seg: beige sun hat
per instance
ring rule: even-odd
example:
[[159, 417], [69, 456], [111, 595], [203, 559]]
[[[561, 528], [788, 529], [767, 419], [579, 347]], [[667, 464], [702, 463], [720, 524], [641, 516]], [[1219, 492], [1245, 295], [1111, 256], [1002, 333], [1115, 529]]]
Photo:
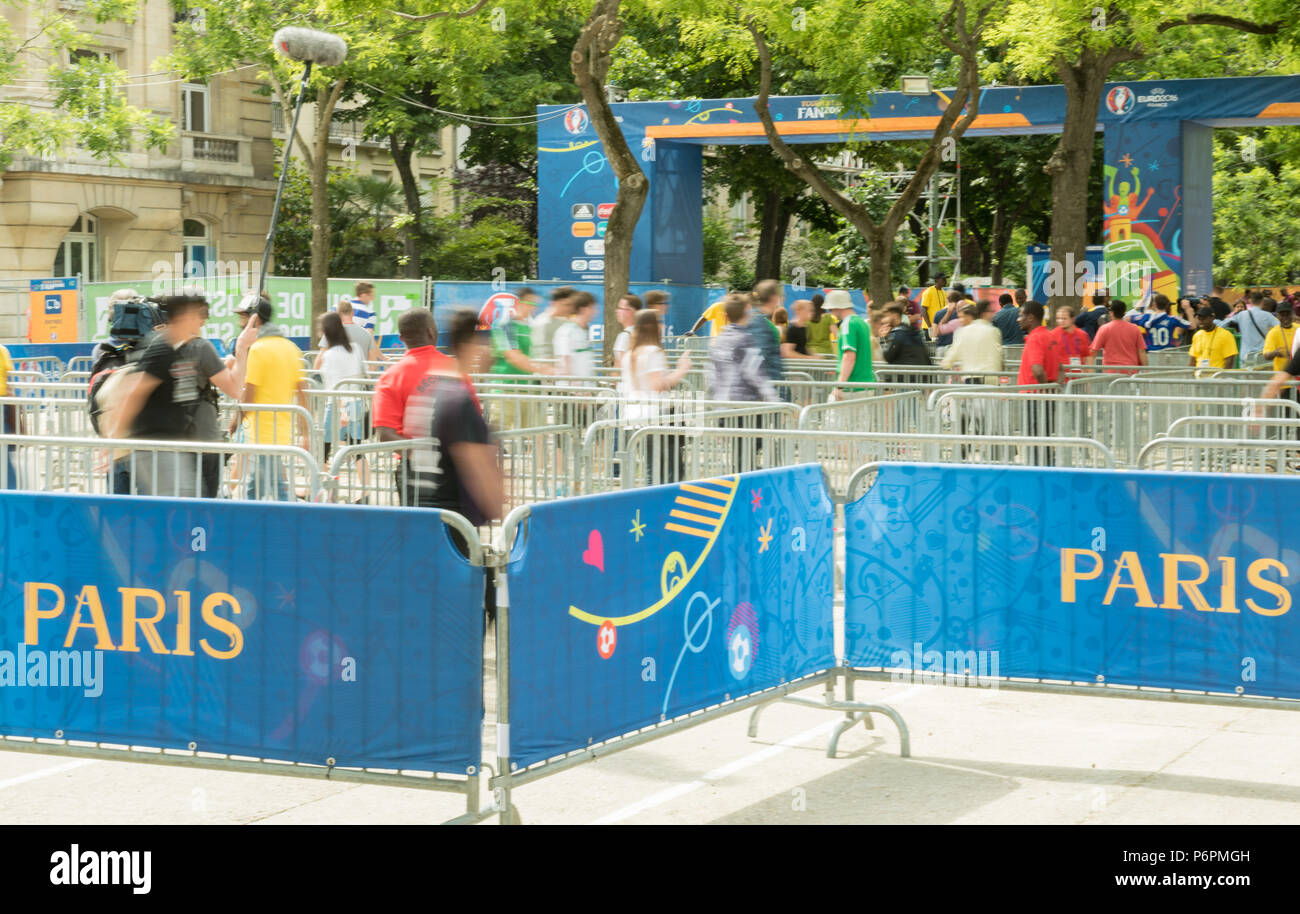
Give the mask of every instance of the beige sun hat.
[[842, 290], [831, 290], [826, 295], [824, 305], [825, 310], [854, 310], [854, 305], [849, 292]]

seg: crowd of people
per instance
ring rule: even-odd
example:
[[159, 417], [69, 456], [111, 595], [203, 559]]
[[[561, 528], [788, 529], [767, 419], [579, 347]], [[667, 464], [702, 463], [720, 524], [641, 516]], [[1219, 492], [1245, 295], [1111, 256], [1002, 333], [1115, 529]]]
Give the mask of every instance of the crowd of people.
[[[1263, 396], [1294, 396], [1288, 383], [1299, 376], [1294, 296], [1251, 290], [1231, 306], [1217, 294], [1175, 304], [1159, 293], [1135, 310], [1098, 289], [1083, 310], [1058, 306], [1049, 329], [1046, 308], [1021, 289], [982, 298], [940, 274], [914, 299], [904, 286], [895, 300], [859, 311], [846, 290], [830, 290], [784, 304], [784, 287], [777, 280], [761, 280], [750, 292], [732, 291], [707, 308], [686, 335], [711, 332], [703, 364], [710, 401], [779, 402], [786, 362], [835, 358], [834, 401], [850, 397], [876, 381], [877, 366], [934, 367], [935, 374], [911, 373], [920, 382], [954, 374], [970, 384], [1007, 383], [1006, 346], [1021, 346], [1016, 384], [1060, 387], [1086, 371], [1136, 372], [1150, 352], [1185, 346], [1188, 366], [1211, 370], [1263, 366], [1276, 372]], [[325, 451], [373, 440], [392, 443], [420, 439], [422, 446], [402, 448], [394, 485], [401, 504], [451, 509], [479, 524], [502, 516], [504, 488], [499, 457], [471, 376], [489, 372], [500, 382], [527, 384], [529, 375], [552, 376], [558, 386], [596, 379], [601, 360], [593, 328], [600, 306], [592, 294], [569, 287], [554, 288], [546, 300], [526, 286], [515, 291], [513, 305], [486, 322], [471, 309], [456, 310], [447, 319], [445, 351], [440, 351], [434, 317], [425, 309], [403, 311], [396, 326], [406, 354], [383, 367], [372, 400], [365, 396], [331, 398], [325, 410]], [[309, 434], [302, 411], [274, 409], [294, 404], [307, 408], [304, 354], [275, 321], [266, 295], [248, 295], [235, 310], [241, 326], [224, 359], [200, 333], [209, 316], [204, 295], [185, 292], [156, 299], [160, 322], [123, 369], [93, 383], [101, 433], [108, 438], [303, 446]], [[662, 416], [656, 405], [696, 366], [688, 350], [672, 364], [664, 341], [669, 295], [655, 290], [642, 297], [626, 292], [616, 303], [619, 331], [612, 347], [623, 419], [649, 425]], [[352, 297], [321, 317], [314, 366], [324, 390], [344, 390], [345, 382], [368, 377], [370, 363], [385, 361], [374, 333], [373, 285], [359, 282]], [[112, 492], [217, 498], [224, 455], [173, 450], [115, 453], [110, 476]], [[292, 479], [281, 457], [257, 456], [240, 471], [241, 493], [247, 498], [294, 499]], [[226, 429], [219, 422], [218, 391], [239, 402], [242, 414]], [[7, 408], [3, 417], [6, 434], [20, 430], [17, 413]], [[0, 347], [0, 386], [11, 365]], [[368, 466], [359, 458], [356, 466], [366, 490]], [[14, 479], [11, 449], [6, 447], [7, 479]]]

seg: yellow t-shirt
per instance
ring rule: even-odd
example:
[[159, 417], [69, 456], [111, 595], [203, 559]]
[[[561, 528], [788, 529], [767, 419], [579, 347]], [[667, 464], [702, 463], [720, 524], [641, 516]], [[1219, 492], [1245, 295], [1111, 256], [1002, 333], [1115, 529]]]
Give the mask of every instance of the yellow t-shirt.
[[0, 346], [0, 397], [9, 396], [9, 388], [8, 375], [13, 369], [13, 364], [6, 347]]
[[1198, 330], [1193, 339], [1190, 355], [1199, 367], [1224, 368], [1228, 357], [1232, 357], [1238, 354], [1237, 345], [1230, 331], [1217, 327], [1212, 331]]
[[[295, 393], [302, 379], [302, 351], [284, 336], [266, 336], [256, 341], [249, 350], [245, 381], [255, 386], [253, 404], [291, 404], [295, 402]], [[252, 413], [252, 443], [263, 444], [293, 445], [298, 419], [293, 413], [273, 411]]]
[[722, 301], [718, 301], [708, 307], [702, 314], [702, 318], [711, 322], [712, 326], [711, 332], [713, 336], [717, 336], [721, 334], [727, 325], [727, 318], [724, 305]]
[[933, 325], [935, 314], [947, 307], [947, 292], [932, 285], [926, 288], [922, 295], [920, 304], [927, 317], [927, 325]]
[[[1292, 351], [1292, 345], [1297, 327], [1293, 323], [1292, 327], [1284, 329], [1280, 325], [1272, 328], [1267, 333], [1263, 347], [1264, 352], [1281, 349], [1288, 353]], [[1285, 369], [1289, 361], [1289, 357], [1274, 357], [1273, 362], [1274, 371], [1281, 371]]]

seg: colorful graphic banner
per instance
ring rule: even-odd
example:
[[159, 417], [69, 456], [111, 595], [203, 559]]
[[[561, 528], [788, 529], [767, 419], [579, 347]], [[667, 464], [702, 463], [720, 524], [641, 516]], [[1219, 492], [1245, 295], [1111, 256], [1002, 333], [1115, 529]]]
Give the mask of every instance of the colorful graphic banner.
[[846, 507], [846, 650], [851, 666], [951, 674], [952, 661], [983, 676], [1098, 682], [1276, 697], [1300, 698], [1300, 629], [1292, 612], [1300, 560], [1284, 506], [1300, 492], [1300, 480], [1283, 477], [885, 464], [867, 495]]
[[727, 700], [776, 686], [832, 666], [832, 507], [819, 466], [809, 465], [534, 505], [509, 563], [512, 761], [524, 766]]
[[56, 343], [77, 341], [79, 332], [78, 319], [79, 312], [78, 281], [75, 277], [30, 280], [30, 298], [28, 340], [33, 343]]
[[482, 703], [483, 571], [459, 557], [438, 511], [0, 492], [0, 733], [63, 738], [236, 754], [309, 763], [463, 773], [480, 761]]

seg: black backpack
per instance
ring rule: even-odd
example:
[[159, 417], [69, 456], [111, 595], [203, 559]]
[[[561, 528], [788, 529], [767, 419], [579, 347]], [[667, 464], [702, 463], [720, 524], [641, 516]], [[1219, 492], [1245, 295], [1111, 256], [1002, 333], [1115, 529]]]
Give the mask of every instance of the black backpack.
[[151, 326], [146, 334], [138, 338], [114, 339], [97, 344], [92, 354], [93, 358], [90, 381], [88, 387], [88, 406], [92, 427], [97, 434], [104, 435], [98, 424], [103, 410], [99, 401], [99, 392], [111, 376], [139, 360], [153, 338], [154, 332]]

